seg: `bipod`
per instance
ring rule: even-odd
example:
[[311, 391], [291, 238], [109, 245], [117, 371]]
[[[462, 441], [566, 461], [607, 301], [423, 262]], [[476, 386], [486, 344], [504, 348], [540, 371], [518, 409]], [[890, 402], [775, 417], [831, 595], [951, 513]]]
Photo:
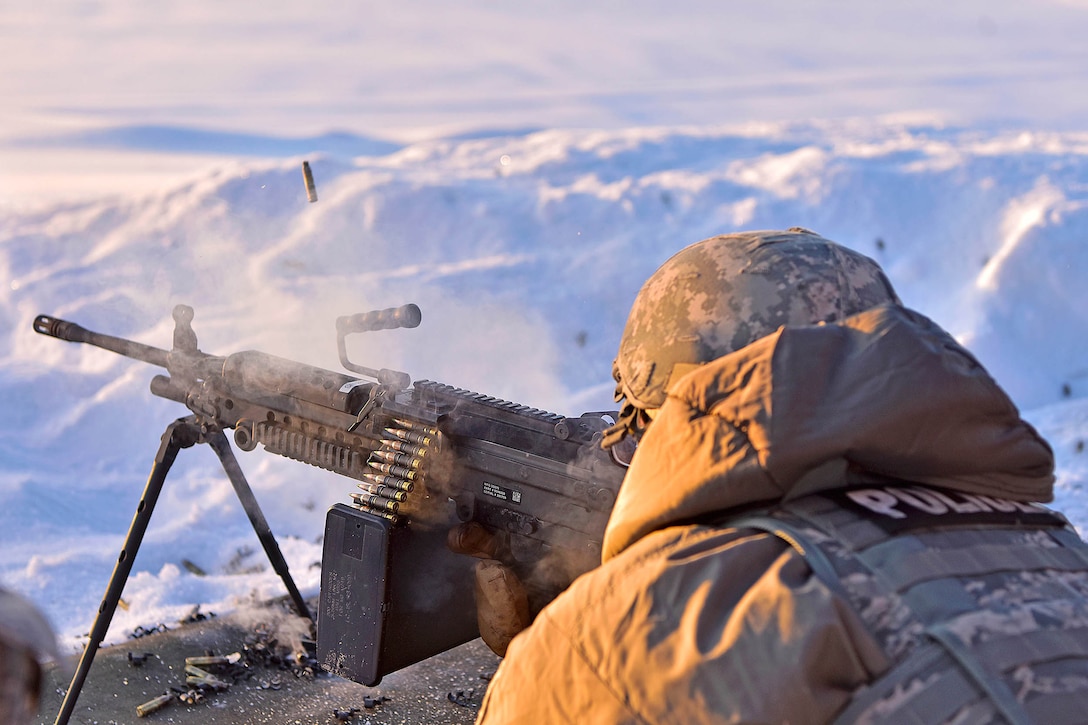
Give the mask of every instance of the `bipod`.
[[148, 479], [91, 630], [89, 639], [61, 705], [54, 725], [67, 725], [96, 653], [107, 632], [167, 475], [180, 450], [201, 443], [208, 443], [216, 453], [274, 569], [283, 581], [298, 613], [314, 621], [288, 570], [287, 565], [266, 520], [222, 430], [202, 425], [194, 415], [175, 420], [167, 427]]

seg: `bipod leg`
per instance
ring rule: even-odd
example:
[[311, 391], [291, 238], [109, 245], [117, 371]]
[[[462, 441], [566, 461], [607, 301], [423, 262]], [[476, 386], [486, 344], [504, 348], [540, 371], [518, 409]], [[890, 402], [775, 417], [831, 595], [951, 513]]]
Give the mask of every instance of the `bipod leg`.
[[290, 575], [287, 564], [253, 493], [241, 469], [225, 435], [221, 430], [205, 431], [205, 440], [217, 454], [256, 533], [274, 570], [281, 578], [293, 602], [297, 612], [302, 616], [313, 621], [313, 618], [304, 600]]
[[96, 653], [106, 635], [166, 477], [179, 451], [200, 441], [200, 430], [192, 416], [177, 420], [168, 426], [162, 437], [162, 441], [122, 549], [119, 555], [91, 631], [89, 640], [80, 659], [75, 673], [61, 704], [61, 708], [55, 721], [56, 725], [67, 725]]

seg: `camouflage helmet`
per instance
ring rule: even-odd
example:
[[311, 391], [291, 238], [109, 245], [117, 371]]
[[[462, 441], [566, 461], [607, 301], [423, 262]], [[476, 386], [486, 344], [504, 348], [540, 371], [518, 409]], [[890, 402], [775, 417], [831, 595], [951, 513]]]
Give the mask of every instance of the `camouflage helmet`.
[[645, 282], [632, 306], [613, 367], [617, 401], [626, 400], [619, 424], [608, 442], [614, 442], [646, 421], [645, 411], [662, 406], [670, 383], [702, 364], [746, 346], [785, 325], [805, 325], [837, 321], [878, 305], [900, 302], [887, 278], [875, 261], [802, 228], [795, 227], [785, 231], [760, 231], [721, 235], [692, 244], [671, 257]]

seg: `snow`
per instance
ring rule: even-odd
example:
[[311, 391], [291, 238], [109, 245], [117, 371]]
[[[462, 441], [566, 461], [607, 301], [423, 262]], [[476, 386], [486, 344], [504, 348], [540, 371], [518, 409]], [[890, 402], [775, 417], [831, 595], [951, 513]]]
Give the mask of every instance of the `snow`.
[[[171, 346], [173, 305], [190, 304], [201, 349], [214, 354], [256, 349], [337, 371], [334, 320], [340, 315], [416, 302], [424, 312], [420, 328], [369, 333], [352, 341], [352, 359], [566, 414], [612, 408], [610, 367], [628, 309], [643, 279], [687, 243], [728, 230], [806, 226], [879, 260], [907, 304], [934, 318], [973, 350], [1055, 448], [1059, 479], [1056, 504], [1084, 531], [1088, 513], [1082, 490], [1088, 481], [1088, 313], [1082, 283], [1088, 276], [1088, 94], [1083, 93], [1088, 4], [1071, 2], [919, 2], [895, 8], [848, 0], [829, 5], [783, 0], [745, 7], [711, 2], [503, 5], [487, 2], [374, 5], [346, 12], [334, 3], [187, 3], [151, 13], [118, 1], [54, 0], [0, 13], [5, 72], [0, 77], [0, 336], [0, 581], [41, 604], [71, 652], [85, 641], [165, 427], [187, 410], [149, 394], [152, 366], [32, 333], [31, 321], [42, 312], [157, 347]], [[201, 445], [178, 455], [106, 641], [200, 611], [223, 612], [282, 591], [213, 453]], [[237, 453], [303, 594], [316, 594], [325, 510], [354, 490], [354, 482], [261, 452]], [[301, 161], [312, 165], [319, 201], [307, 203]]]

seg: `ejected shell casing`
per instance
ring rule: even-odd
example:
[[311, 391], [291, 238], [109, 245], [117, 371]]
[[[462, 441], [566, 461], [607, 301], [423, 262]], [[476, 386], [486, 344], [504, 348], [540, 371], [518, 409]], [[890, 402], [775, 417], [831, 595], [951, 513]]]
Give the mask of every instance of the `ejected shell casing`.
[[241, 660], [241, 654], [237, 652], [227, 655], [218, 655], [196, 656], [185, 658], [185, 664], [193, 666], [198, 668], [207, 666], [228, 665], [235, 664]]
[[213, 676], [205, 677], [200, 677], [192, 675], [186, 675], [186, 684], [195, 687], [208, 687], [218, 691], [229, 689], [230, 684]]
[[387, 486], [379, 485], [375, 485], [364, 483], [360, 483], [357, 487], [367, 494], [390, 499], [395, 501], [402, 502], [407, 499], [407, 493]]
[[404, 467], [389, 463], [385, 463], [369, 462], [370, 467], [383, 474], [396, 477], [410, 481], [414, 481], [418, 480], [421, 474], [418, 470]]
[[198, 677], [214, 677], [211, 673], [194, 664], [186, 663], [184, 670], [187, 675]]
[[315, 185], [311, 169], [308, 161], [302, 161], [302, 168], [305, 186], [308, 200], [311, 203], [315, 203], [318, 199]]
[[371, 494], [366, 494], [350, 493], [351, 498], [360, 504], [373, 509], [379, 510], [383, 510], [395, 513], [399, 510], [399, 502], [383, 497]]
[[409, 492], [413, 490], [414, 486], [412, 482], [392, 476], [382, 474], [364, 473], [362, 477], [366, 483], [373, 485], [387, 486], [402, 491]]
[[138, 717], [144, 717], [162, 708], [173, 699], [173, 695], [168, 692], [142, 704], [136, 706], [136, 712]]
[[389, 463], [411, 469], [419, 469], [423, 463], [422, 459], [413, 457], [407, 454], [394, 452], [389, 450], [377, 449], [371, 453], [371, 459], [377, 459], [386, 463]]
[[412, 456], [416, 458], [423, 458], [429, 449], [425, 446], [421, 446], [402, 440], [390, 438], [386, 438], [382, 443], [383, 448], [394, 451], [398, 451]]
[[423, 446], [429, 445], [432, 439], [430, 435], [421, 432], [397, 428], [392, 428], [388, 427], [384, 429], [384, 434], [388, 437], [390, 436], [396, 439]]
[[394, 418], [394, 422], [403, 428], [418, 431], [432, 436], [437, 436], [439, 432], [437, 428], [420, 423], [405, 419]]
[[185, 667], [186, 679], [186, 683], [195, 686], [205, 686], [220, 690], [226, 690], [230, 685], [226, 681], [222, 680], [197, 666], [187, 663]]

